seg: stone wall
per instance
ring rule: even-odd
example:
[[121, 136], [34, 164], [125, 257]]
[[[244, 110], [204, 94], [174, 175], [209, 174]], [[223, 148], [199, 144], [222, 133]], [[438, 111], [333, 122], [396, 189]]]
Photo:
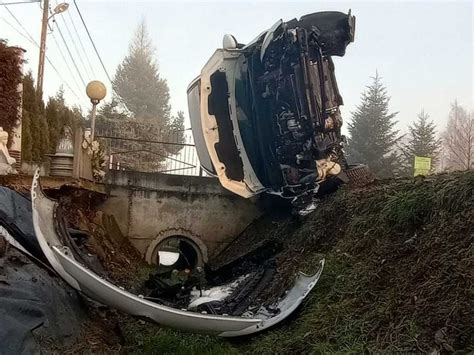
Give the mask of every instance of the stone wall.
[[110, 171], [107, 180], [108, 199], [99, 209], [114, 215], [124, 235], [127, 235], [135, 246], [150, 262], [154, 247], [163, 239], [172, 235], [182, 235], [191, 239], [203, 249], [204, 258], [213, 256], [237, 236], [252, 222], [261, 215], [261, 211], [256, 205], [254, 200], [244, 199], [222, 188], [217, 179], [208, 177], [187, 176], [153, 173], [144, 173], [125, 171]]

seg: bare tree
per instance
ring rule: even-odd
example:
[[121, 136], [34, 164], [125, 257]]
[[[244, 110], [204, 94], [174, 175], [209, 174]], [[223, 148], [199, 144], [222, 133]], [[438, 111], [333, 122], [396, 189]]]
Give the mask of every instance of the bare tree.
[[451, 106], [451, 110], [449, 115], [447, 128], [444, 134], [443, 141], [445, 152], [445, 167], [454, 170], [468, 170], [474, 167], [474, 116], [472, 112], [469, 114], [456, 100]]

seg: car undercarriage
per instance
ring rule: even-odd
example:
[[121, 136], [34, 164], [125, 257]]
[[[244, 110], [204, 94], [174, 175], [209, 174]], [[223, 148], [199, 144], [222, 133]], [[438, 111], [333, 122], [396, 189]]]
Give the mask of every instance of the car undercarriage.
[[261, 46], [256, 45], [247, 49], [245, 54], [250, 85], [248, 95], [254, 100], [255, 130], [259, 140], [259, 148], [264, 168], [262, 180], [274, 190], [285, 195], [297, 195], [317, 187], [317, 182], [325, 180], [328, 175], [337, 175], [346, 165], [342, 149], [343, 137], [341, 133], [342, 120], [339, 108], [343, 101], [338, 89], [331, 55], [344, 55], [346, 45], [353, 40], [354, 20], [353, 16], [336, 13], [316, 13], [288, 22], [278, 24], [271, 35], [271, 41], [266, 41], [268, 34], [263, 40]]

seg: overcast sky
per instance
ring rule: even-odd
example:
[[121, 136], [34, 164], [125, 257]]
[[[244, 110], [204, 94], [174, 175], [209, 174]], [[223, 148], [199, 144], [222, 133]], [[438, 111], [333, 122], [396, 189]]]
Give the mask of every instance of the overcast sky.
[[[288, 20], [313, 12], [331, 10], [346, 12], [351, 8], [357, 19], [355, 42], [350, 44], [344, 57], [335, 59], [337, 77], [340, 91], [344, 99], [343, 115], [346, 120], [350, 119], [350, 113], [360, 101], [360, 95], [377, 69], [391, 97], [390, 109], [398, 112], [399, 128], [404, 129], [423, 108], [442, 130], [444, 126], [451, 102], [456, 99], [467, 108], [473, 109], [473, 4], [469, 1], [446, 1], [442, 2], [424, 1], [384, 1], [362, 2], [286, 1], [278, 2], [260, 1], [251, 3], [232, 1], [209, 2], [115, 1], [94, 1], [76, 0], [110, 76], [127, 53], [129, 42], [138, 23], [143, 16], [148, 24], [150, 34], [156, 46], [160, 73], [169, 83], [173, 113], [181, 109], [187, 114], [186, 87], [197, 74], [216, 48], [220, 47], [224, 33], [231, 33], [242, 43], [248, 42], [279, 19]], [[91, 46], [73, 4], [66, 13], [55, 16], [84, 81], [99, 79], [110, 85]], [[48, 36], [48, 55], [64, 79], [80, 98], [79, 100], [66, 86], [66, 97], [69, 104], [88, 105], [84, 87], [69, 58], [58, 30]], [[0, 6], [0, 38], [7, 38], [10, 44], [26, 48], [27, 69], [31, 68], [36, 78], [38, 49], [8, 25], [23, 31], [3, 6]], [[36, 4], [12, 5], [8, 7], [36, 40], [40, 38], [41, 8]], [[48, 63], [45, 72], [45, 96], [53, 95], [63, 82]], [[89, 59], [77, 55], [75, 45], [82, 53], [71, 19], [77, 29]], [[58, 42], [72, 72], [65, 65], [54, 39]], [[63, 20], [76, 40], [73, 44]], [[95, 75], [91, 73], [87, 60], [91, 61]], [[0, 0], [6, 3], [14, 0]], [[53, 7], [57, 1], [51, 0]]]

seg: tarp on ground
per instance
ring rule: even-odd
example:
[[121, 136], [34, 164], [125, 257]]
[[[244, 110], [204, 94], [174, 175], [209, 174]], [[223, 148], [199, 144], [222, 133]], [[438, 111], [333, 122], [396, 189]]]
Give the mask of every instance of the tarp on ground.
[[[40, 353], [41, 345], [43, 341], [59, 346], [65, 345], [72, 341], [81, 334], [81, 324], [85, 316], [81, 308], [81, 301], [77, 293], [70, 288], [60, 279], [51, 275], [44, 269], [36, 265], [28, 258], [13, 247], [3, 247], [3, 251], [0, 250], [0, 354], [4, 355], [15, 354], [31, 354]], [[5, 246], [4, 239], [1, 244]]]
[[4, 227], [12, 237], [33, 255], [41, 260], [46, 262], [46, 260], [36, 238], [32, 220], [32, 214], [31, 201], [24, 196], [8, 188], [0, 186], [0, 225]]
[[8, 245], [6, 237], [12, 238], [36, 258], [45, 262], [46, 260], [36, 238], [33, 225], [32, 216], [31, 201], [26, 197], [12, 190], [0, 186], [0, 225], [2, 234], [8, 234], [5, 238], [0, 235], [0, 355], [40, 353], [42, 339], [47, 342], [59, 345], [64, 344], [81, 334], [81, 323], [84, 316], [81, 310], [81, 301], [77, 293], [56, 276], [16, 249]]

